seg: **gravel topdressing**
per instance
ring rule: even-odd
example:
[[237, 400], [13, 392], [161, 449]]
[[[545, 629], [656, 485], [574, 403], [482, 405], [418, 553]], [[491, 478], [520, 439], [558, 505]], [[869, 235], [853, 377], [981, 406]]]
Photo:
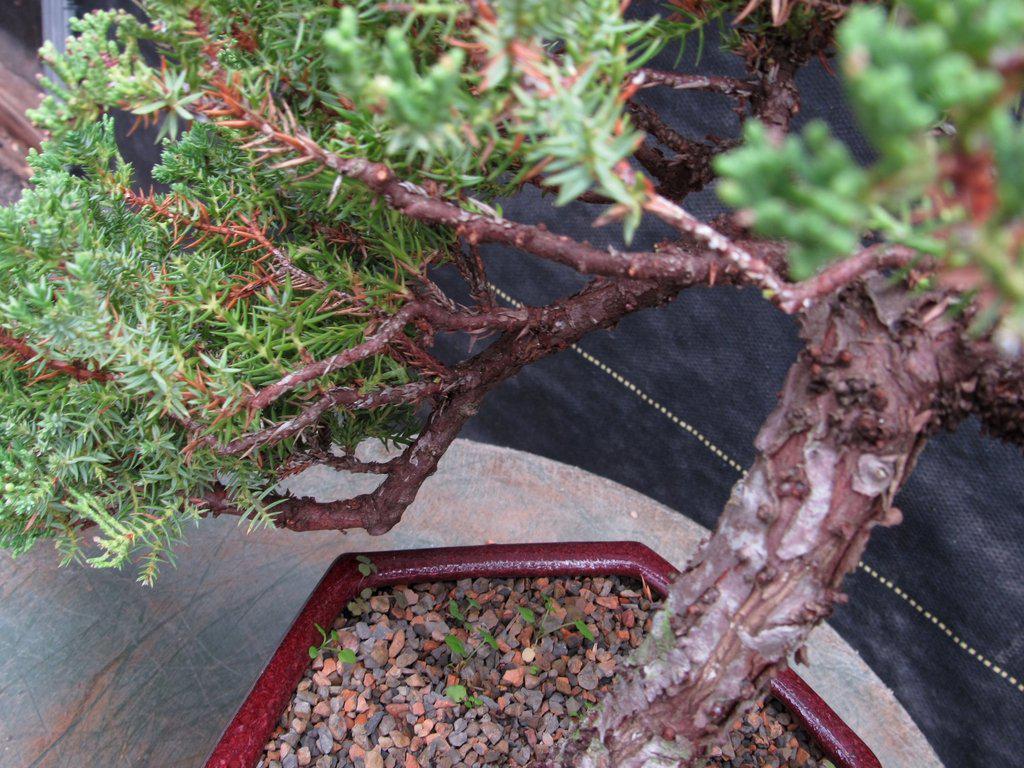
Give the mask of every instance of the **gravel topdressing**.
[[[333, 624], [337, 635], [318, 650], [256, 768], [450, 768], [454, 766], [526, 766], [576, 730], [578, 723], [609, 686], [620, 662], [639, 646], [655, 605], [644, 586], [615, 578], [480, 579], [397, 587], [359, 597]], [[729, 743], [712, 750], [708, 766], [736, 768], [827, 768], [831, 765], [776, 702], [770, 701], [734, 724]]]

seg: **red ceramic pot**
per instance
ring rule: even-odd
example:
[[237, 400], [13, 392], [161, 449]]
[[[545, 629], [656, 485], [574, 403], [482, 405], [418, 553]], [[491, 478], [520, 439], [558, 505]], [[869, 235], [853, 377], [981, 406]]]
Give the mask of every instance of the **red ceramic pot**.
[[[318, 584], [209, 757], [205, 768], [253, 768], [309, 663], [308, 648], [321, 640], [316, 624], [328, 627], [360, 590], [385, 586], [485, 577], [496, 578], [583, 575], [632, 577], [645, 580], [653, 589], [663, 594], [678, 570], [645, 546], [634, 542], [596, 542], [476, 546], [367, 553], [378, 570], [367, 577], [358, 572], [357, 554], [345, 554], [336, 560]], [[772, 693], [794, 714], [837, 768], [881, 768], [879, 761], [859, 737], [792, 670], [786, 670], [772, 684]]]

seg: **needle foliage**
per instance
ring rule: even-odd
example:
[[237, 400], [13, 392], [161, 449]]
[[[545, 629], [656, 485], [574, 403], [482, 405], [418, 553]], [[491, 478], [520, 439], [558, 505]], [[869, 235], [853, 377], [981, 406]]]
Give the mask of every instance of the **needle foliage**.
[[[248, 406], [252, 394], [308, 364], [353, 348], [421, 291], [427, 269], [461, 254], [460, 232], [395, 210], [358, 180], [342, 176], [302, 152], [312, 143], [322, 157], [383, 163], [412, 190], [459, 205], [465, 213], [501, 218], [500, 200], [531, 181], [553, 192], [556, 206], [588, 195], [607, 201], [629, 240], [656, 188], [633, 157], [647, 137], [630, 118], [627, 103], [644, 82], [636, 73], [660, 51], [699, 37], [705, 24], [745, 11], [742, 37], [723, 35], [724, 44], [739, 47], [780, 35], [801, 40], [819, 11], [816, 3], [677, 2], [658, 17], [625, 12], [620, 0], [413, 0], [409, 2], [286, 0], [145, 0], [146, 21], [121, 11], [96, 11], [75, 22], [64, 54], [48, 43], [40, 54], [58, 76], [32, 117], [49, 139], [30, 159], [35, 175], [20, 201], [0, 211], [0, 461], [0, 546], [19, 554], [41, 539], [54, 539], [63, 557], [102, 567], [136, 566], [149, 583], [188, 523], [203, 515], [202, 494], [217, 486], [254, 525], [273, 522], [272, 492], [292, 457], [314, 445], [352, 448], [366, 437], [406, 444], [422, 429], [413, 405], [327, 410], [304, 430], [256, 441], [245, 451], [222, 450], [242, 436], [288, 424], [332, 387], [373, 393], [432, 378], [429, 358], [377, 353], [325, 374], [258, 409]], [[719, 194], [757, 235], [786, 242], [790, 276], [799, 280], [858, 249], [866, 238], [916, 249], [963, 273], [1011, 347], [1024, 333], [1024, 204], [1024, 135], [1012, 112], [1020, 89], [1024, 9], [1019, 0], [906, 0], [889, 6], [862, 4], [845, 15], [836, 38], [848, 98], [877, 157], [864, 167], [818, 122], [784, 138], [750, 115], [737, 148], [718, 156]], [[116, 111], [159, 126], [158, 193], [138, 190], [113, 135]], [[251, 112], [280, 126], [242, 135]], [[429, 334], [415, 323], [404, 331], [410, 344]], [[982, 179], [971, 168], [995, 168]]]

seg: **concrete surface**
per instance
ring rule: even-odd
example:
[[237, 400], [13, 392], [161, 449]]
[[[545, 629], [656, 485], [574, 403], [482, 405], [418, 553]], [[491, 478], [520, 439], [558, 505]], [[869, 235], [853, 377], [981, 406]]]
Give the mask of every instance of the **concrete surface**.
[[[458, 440], [400, 525], [384, 537], [335, 533], [299, 534], [261, 530], [249, 534], [232, 519], [209, 520], [188, 533], [189, 546], [178, 549], [177, 568], [165, 567], [154, 589], [137, 586], [131, 572], [103, 572], [80, 567], [58, 568], [54, 553], [44, 546], [15, 561], [0, 555], [0, 768], [55, 768], [199, 766], [320, 574], [337, 554], [348, 551], [497, 542], [630, 539], [643, 541], [680, 567], [706, 531], [682, 516], [618, 484], [562, 464], [520, 452]], [[932, 768], [942, 765], [895, 698], [833, 630], [822, 626], [809, 643], [811, 665], [797, 670], [877, 753], [885, 768]], [[377, 479], [318, 470], [305, 473], [297, 482], [324, 497], [363, 491]]]

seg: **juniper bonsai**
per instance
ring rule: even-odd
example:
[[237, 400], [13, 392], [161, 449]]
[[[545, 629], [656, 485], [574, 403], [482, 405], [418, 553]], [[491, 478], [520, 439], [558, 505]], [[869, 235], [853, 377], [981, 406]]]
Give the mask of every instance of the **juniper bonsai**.
[[[1017, 0], [904, 0], [888, 5], [792, 0], [675, 0], [654, 16], [614, 0], [228, 1], [146, 0], [144, 21], [123, 12], [97, 12], [76, 21], [64, 54], [47, 44], [41, 54], [58, 77], [32, 119], [49, 134], [21, 200], [0, 212], [0, 454], [0, 545], [17, 554], [51, 538], [64, 559], [110, 568], [133, 564], [149, 583], [187, 524], [221, 513], [294, 530], [363, 528], [376, 535], [393, 527], [487, 392], [523, 368], [636, 311], [663, 305], [691, 286], [751, 287], [798, 321], [805, 343], [759, 436], [756, 461], [734, 489], [716, 530], [673, 586], [650, 640], [560, 759], [563, 764], [646, 767], [694, 763], [831, 610], [873, 527], [900, 520], [892, 501], [929, 436], [974, 413], [994, 436], [1023, 444], [1024, 134], [1015, 109], [1024, 79], [1024, 6]], [[581, 291], [545, 306], [505, 307], [487, 279], [488, 243], [569, 266], [593, 278]], [[795, 75], [809, 59], [831, 59], [875, 158], [861, 165], [821, 122], [790, 131], [801, 101]], [[625, 245], [602, 248], [502, 214], [500, 202], [530, 185], [554, 193], [553, 204], [592, 204], [596, 226], [618, 227]], [[676, 131], [641, 99], [649, 88], [707, 91], [733, 103], [743, 134], [696, 140]], [[280, 479], [315, 464], [382, 475], [376, 491], [325, 504], [277, 491]], [[748, 73], [742, 78], [652, 69], [650, 60], [662, 50], [696, 42], [712, 23]], [[160, 125], [161, 158], [152, 175], [163, 191], [140, 190], [114, 139], [113, 113]], [[707, 224], [686, 211], [686, 196], [712, 183], [734, 214]], [[430, 353], [435, 334], [459, 331], [482, 339], [462, 361], [446, 365]], [[629, 250], [631, 235], [644, 218], [667, 222], [678, 234], [649, 252]], [[432, 280], [433, 267], [454, 264], [473, 299], [458, 303]], [[388, 462], [363, 462], [353, 448], [369, 437], [403, 448]]]

